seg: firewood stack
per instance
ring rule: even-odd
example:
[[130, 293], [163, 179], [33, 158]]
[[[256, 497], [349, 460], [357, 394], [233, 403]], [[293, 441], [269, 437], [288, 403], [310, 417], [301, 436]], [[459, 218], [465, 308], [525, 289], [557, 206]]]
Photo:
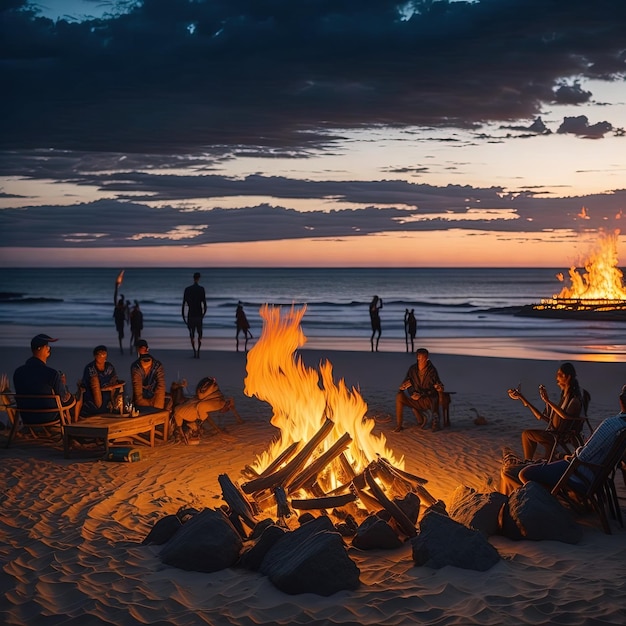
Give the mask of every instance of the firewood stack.
[[[439, 503], [424, 487], [428, 480], [396, 468], [386, 459], [379, 457], [358, 473], [354, 471], [345, 453], [352, 440], [348, 432], [342, 435], [324, 453], [318, 453], [319, 447], [333, 429], [334, 423], [327, 418], [312, 439], [302, 447], [298, 441], [288, 447], [260, 474], [247, 465], [241, 473], [249, 480], [238, 487], [224, 474], [219, 477], [224, 499], [228, 505], [232, 514], [253, 530], [255, 523], [255, 517], [275, 506], [277, 518], [284, 524], [294, 511], [331, 510], [340, 518], [342, 507], [360, 510], [364, 516], [384, 509], [402, 533], [408, 537], [416, 536], [416, 527], [395, 502], [394, 498], [403, 498], [409, 492], [415, 493], [423, 505], [429, 507]], [[331, 488], [329, 478], [330, 471], [343, 482], [340, 486]]]

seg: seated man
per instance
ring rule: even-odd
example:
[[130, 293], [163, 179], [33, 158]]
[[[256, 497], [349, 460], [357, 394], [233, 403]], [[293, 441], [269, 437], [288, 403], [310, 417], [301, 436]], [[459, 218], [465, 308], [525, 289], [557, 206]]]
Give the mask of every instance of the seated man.
[[86, 365], [83, 372], [82, 385], [84, 389], [83, 396], [83, 403], [80, 415], [84, 417], [112, 411], [116, 408], [117, 395], [123, 392], [124, 382], [119, 380], [114, 367], [107, 359], [107, 348], [102, 344], [93, 349], [94, 360]]
[[407, 406], [414, 410], [420, 427], [426, 428], [428, 424], [422, 412], [430, 410], [433, 414], [432, 421], [432, 430], [439, 430], [439, 414], [440, 396], [443, 392], [444, 388], [436, 369], [429, 359], [429, 352], [424, 348], [419, 348], [416, 352], [416, 363], [410, 366], [396, 396], [396, 424], [395, 432], [403, 431], [403, 408]]
[[[216, 431], [221, 431], [209, 416], [210, 412], [217, 411], [224, 413], [232, 410], [238, 424], [243, 422], [236, 409], [233, 398], [225, 398], [214, 378], [207, 377], [198, 382], [195, 395], [179, 404], [175, 404], [173, 411], [175, 426], [174, 436], [177, 442], [183, 440], [193, 443], [199, 443], [199, 433], [194, 426], [197, 421], [203, 422], [207, 420]], [[191, 434], [190, 441], [185, 435], [183, 428], [184, 421], [190, 425]]]
[[164, 369], [160, 361], [154, 358], [149, 352], [148, 343], [144, 340], [140, 340], [135, 343], [139, 357], [131, 366], [131, 380], [133, 392], [133, 404], [137, 407], [146, 406], [160, 409], [164, 409], [166, 405], [166, 389]]
[[[58, 395], [62, 405], [68, 409], [74, 406], [77, 401], [67, 388], [64, 374], [46, 365], [51, 353], [51, 348], [49, 343], [58, 341], [45, 334], [39, 334], [31, 339], [31, 349], [32, 355], [24, 364], [15, 370], [13, 378], [16, 394], [33, 395]], [[20, 402], [20, 413], [23, 420], [33, 424], [51, 421], [51, 414], [28, 413], [22, 409], [30, 408], [35, 409], [50, 408], [58, 405], [52, 400], [25, 399]]]
[[509, 389], [508, 393], [511, 398], [519, 400], [527, 407], [538, 420], [543, 420], [548, 423], [546, 429], [527, 429], [522, 432], [522, 447], [525, 460], [533, 460], [538, 444], [542, 445], [545, 449], [545, 458], [548, 458], [555, 442], [554, 433], [558, 432], [562, 425], [564, 420], [579, 418], [583, 409], [583, 402], [582, 393], [574, 367], [569, 361], [561, 364], [556, 374], [556, 381], [561, 391], [558, 403], [552, 402], [549, 397], [546, 389], [543, 385], [539, 385], [539, 393], [542, 400], [545, 404], [545, 409], [541, 411], [528, 402], [518, 389]]

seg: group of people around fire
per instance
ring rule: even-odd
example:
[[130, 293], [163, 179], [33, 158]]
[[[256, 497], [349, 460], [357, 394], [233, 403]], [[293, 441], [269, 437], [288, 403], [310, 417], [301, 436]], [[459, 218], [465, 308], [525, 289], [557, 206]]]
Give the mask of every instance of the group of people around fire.
[[[212, 411], [232, 412], [239, 424], [242, 420], [235, 406], [234, 400], [223, 395], [216, 380], [212, 378], [200, 381], [193, 396], [185, 396], [186, 381], [176, 381], [167, 392], [164, 364], [150, 353], [148, 342], [144, 339], [137, 340], [135, 346], [137, 357], [130, 365], [130, 379], [131, 395], [125, 398], [125, 381], [121, 379], [113, 363], [108, 360], [108, 351], [106, 345], [97, 345], [92, 352], [93, 359], [85, 365], [76, 393], [70, 393], [65, 374], [47, 365], [52, 351], [52, 344], [59, 340], [46, 334], [39, 334], [31, 340], [31, 357], [13, 373], [15, 393], [21, 395], [59, 396], [62, 405], [73, 423], [95, 415], [123, 413], [130, 405], [140, 413], [151, 410], [170, 411], [175, 425], [174, 437], [178, 440], [185, 439], [188, 443], [190, 438], [184, 434], [183, 424], [188, 424], [193, 436], [199, 437], [198, 424], [208, 419], [213, 424], [209, 416]], [[49, 420], [49, 416], [30, 412], [26, 409], [48, 408], [52, 406], [50, 398], [42, 398], [38, 405], [31, 398], [27, 408], [20, 410], [22, 420], [35, 425]]]
[[[555, 437], [571, 420], [579, 420], [586, 415], [590, 397], [580, 384], [573, 363], [565, 362], [556, 371], [556, 382], [560, 392], [558, 399], [552, 399], [544, 385], [539, 386], [539, 397], [544, 405], [542, 409], [535, 407], [522, 393], [519, 387], [508, 390], [509, 398], [522, 403], [537, 420], [545, 422], [548, 426], [523, 430], [521, 434], [521, 458], [509, 451], [501, 469], [501, 491], [506, 493], [531, 480], [551, 488], [557, 483], [568, 465], [569, 457], [555, 458]], [[15, 370], [13, 379], [16, 394], [56, 395], [75, 421], [115, 410], [124, 394], [125, 383], [109, 360], [107, 346], [99, 345], [93, 349], [93, 359], [85, 365], [76, 395], [69, 392], [65, 374], [47, 365], [55, 338], [39, 333], [30, 342], [32, 357]], [[207, 420], [214, 425], [209, 416], [212, 411], [232, 411], [239, 422], [240, 418], [232, 398], [226, 398], [213, 378], [202, 379], [193, 397], [182, 396], [181, 383], [175, 383], [167, 393], [164, 365], [150, 353], [147, 340], [140, 338], [140, 329], [132, 334], [137, 357], [130, 366], [132, 404], [140, 410], [146, 408], [171, 411], [175, 426], [174, 437], [188, 441], [183, 424], [195, 425]], [[404, 410], [408, 408], [414, 415], [419, 428], [441, 429], [441, 407], [451, 400], [425, 347], [415, 350], [416, 361], [408, 369], [396, 392], [395, 399], [395, 433], [405, 430]], [[620, 394], [620, 413], [603, 421], [578, 451], [579, 457], [589, 462], [597, 462], [610, 446], [619, 432], [626, 428], [626, 384]], [[202, 319], [206, 312], [206, 299], [203, 288], [198, 284], [201, 274], [195, 273], [194, 284], [185, 290], [181, 314], [188, 327], [195, 358], [199, 357], [202, 335]], [[380, 334], [380, 319], [378, 314], [383, 305], [382, 300], [375, 296], [370, 306], [372, 324], [371, 351], [377, 351]], [[244, 350], [252, 335], [241, 301], [236, 310], [236, 338], [239, 351], [239, 336], [243, 332]], [[415, 326], [413, 312], [406, 309], [405, 318], [413, 348]], [[116, 312], [126, 305], [122, 296], [117, 299], [118, 278], [115, 295]], [[38, 414], [30, 414], [29, 419], [36, 423]], [[119, 312], [119, 323], [126, 321]], [[120, 330], [120, 350], [123, 334]], [[186, 403], [185, 408], [175, 408]]]

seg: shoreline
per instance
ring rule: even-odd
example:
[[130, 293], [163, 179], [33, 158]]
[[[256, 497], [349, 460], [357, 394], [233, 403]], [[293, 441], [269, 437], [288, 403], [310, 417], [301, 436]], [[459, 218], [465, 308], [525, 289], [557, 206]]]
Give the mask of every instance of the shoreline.
[[[505, 336], [489, 337], [466, 336], [452, 337], [432, 337], [424, 335], [416, 337], [415, 348], [425, 347], [434, 354], [508, 358], [549, 361], [579, 361], [617, 363], [626, 363], [626, 343], [605, 345], [598, 343], [597, 339], [574, 337], [567, 340], [544, 337], [509, 337]], [[42, 332], [59, 339], [59, 343], [52, 345], [73, 348], [83, 348], [89, 352], [95, 345], [102, 344], [107, 345], [110, 354], [118, 354], [118, 340], [114, 329], [85, 326], [78, 327], [58, 326], [42, 324], [38, 327], [17, 324], [0, 325], [0, 351], [11, 348], [29, 347], [31, 337]], [[141, 335], [148, 341], [152, 351], [180, 351], [191, 350], [188, 333], [182, 324], [180, 328], [164, 327], [152, 327]], [[308, 336], [302, 350], [322, 350], [365, 353], [371, 352], [369, 336], [355, 337]], [[235, 351], [235, 337], [215, 336], [205, 330], [202, 349], [206, 353]], [[382, 336], [379, 346], [380, 353], [407, 354], [404, 340]], [[127, 331], [123, 345], [126, 353], [129, 349], [130, 337]], [[254, 346], [256, 338], [248, 342], [249, 350]], [[243, 350], [243, 341], [239, 343]]]

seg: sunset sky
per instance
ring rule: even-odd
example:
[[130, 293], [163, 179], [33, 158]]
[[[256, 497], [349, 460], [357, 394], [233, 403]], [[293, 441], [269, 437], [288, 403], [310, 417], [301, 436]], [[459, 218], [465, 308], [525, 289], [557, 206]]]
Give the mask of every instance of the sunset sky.
[[619, 258], [626, 265], [626, 227], [620, 218], [626, 207], [626, 3], [622, 0], [508, 0], [395, 2], [386, 0], [157, 0], [129, 1], [49, 0], [38, 3], [12, 0], [0, 4], [0, 70], [4, 94], [0, 104], [0, 266], [479, 266], [541, 266], [563, 268], [580, 263], [602, 230], [621, 230]]

